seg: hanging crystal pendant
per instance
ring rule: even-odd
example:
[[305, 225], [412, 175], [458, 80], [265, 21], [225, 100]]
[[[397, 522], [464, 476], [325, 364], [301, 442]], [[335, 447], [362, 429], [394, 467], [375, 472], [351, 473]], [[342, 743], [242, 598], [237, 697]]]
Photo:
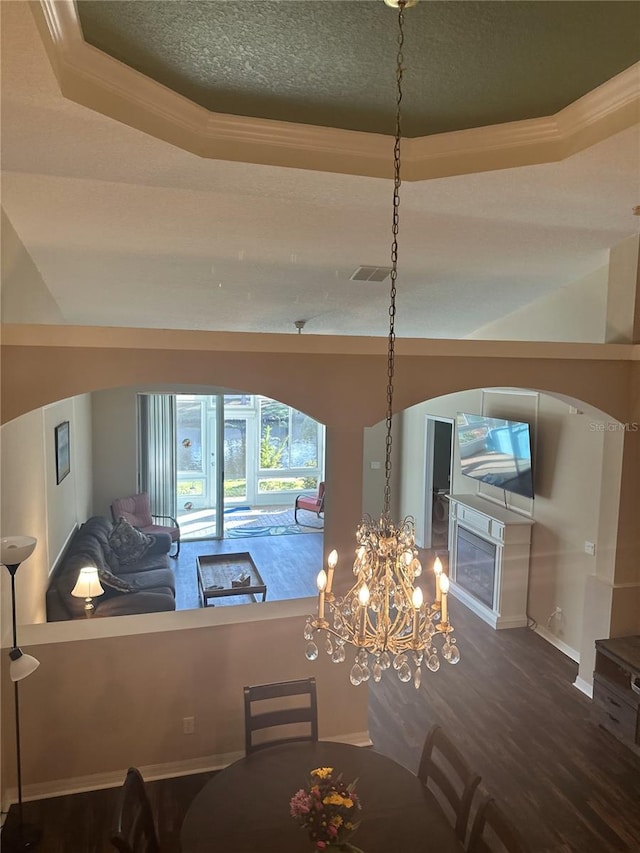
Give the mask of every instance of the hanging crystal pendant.
[[398, 678], [403, 682], [407, 682], [411, 680], [411, 671], [408, 663], [405, 657], [405, 659], [398, 670]]
[[355, 686], [359, 686], [363, 680], [363, 674], [362, 669], [358, 663], [355, 663], [352, 668], [350, 674], [350, 679], [351, 683]]

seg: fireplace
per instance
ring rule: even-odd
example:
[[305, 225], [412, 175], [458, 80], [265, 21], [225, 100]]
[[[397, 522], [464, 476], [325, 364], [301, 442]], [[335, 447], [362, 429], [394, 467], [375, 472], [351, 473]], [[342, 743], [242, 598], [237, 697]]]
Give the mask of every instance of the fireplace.
[[475, 495], [449, 495], [450, 513], [450, 587], [452, 595], [495, 628], [523, 627], [527, 625], [527, 604], [530, 542], [533, 519], [514, 512]]
[[495, 572], [496, 568], [496, 546], [492, 543], [479, 537], [463, 527], [458, 526], [457, 530], [456, 565], [456, 583], [475, 598], [493, 610], [494, 606]]

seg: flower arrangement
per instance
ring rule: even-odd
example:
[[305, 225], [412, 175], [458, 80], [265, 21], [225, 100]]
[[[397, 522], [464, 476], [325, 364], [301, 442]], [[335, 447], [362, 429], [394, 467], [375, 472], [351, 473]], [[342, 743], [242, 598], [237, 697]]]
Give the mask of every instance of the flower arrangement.
[[335, 775], [332, 767], [320, 767], [311, 771], [309, 785], [297, 791], [290, 801], [290, 813], [308, 833], [317, 850], [336, 848], [354, 853], [363, 853], [358, 848], [348, 842], [348, 838], [358, 827], [357, 813], [362, 809], [355, 790], [356, 782], [344, 783], [341, 774]]

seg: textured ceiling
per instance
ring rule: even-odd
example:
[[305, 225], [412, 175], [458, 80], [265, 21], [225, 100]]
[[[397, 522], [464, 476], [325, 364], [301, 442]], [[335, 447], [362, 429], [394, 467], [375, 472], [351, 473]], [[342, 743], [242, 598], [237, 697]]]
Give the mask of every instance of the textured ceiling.
[[[66, 324], [295, 333], [294, 320], [307, 319], [306, 334], [385, 335], [387, 330], [388, 283], [351, 282], [349, 276], [359, 264], [389, 264], [392, 183], [388, 180], [204, 159], [63, 98], [27, 3], [2, 3], [2, 202], [6, 213], [60, 308]], [[490, 322], [567, 285], [607, 263], [607, 250], [638, 230], [639, 220], [630, 211], [640, 200], [640, 132], [638, 124], [562, 162], [403, 184], [402, 190], [397, 332], [401, 337], [465, 337]]]
[[[274, 2], [173, 0], [169, 2], [130, 0], [80, 0], [77, 4], [85, 41], [214, 112], [390, 134], [394, 126], [396, 13], [380, 0], [294, 0]], [[442, 2], [425, 0], [406, 12], [404, 134], [421, 136], [554, 114], [640, 59], [640, 6], [634, 2]]]

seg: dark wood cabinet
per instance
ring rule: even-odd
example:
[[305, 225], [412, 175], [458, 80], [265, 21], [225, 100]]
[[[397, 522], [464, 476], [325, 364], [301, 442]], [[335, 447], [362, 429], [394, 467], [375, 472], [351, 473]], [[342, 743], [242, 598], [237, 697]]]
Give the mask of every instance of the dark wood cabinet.
[[596, 654], [593, 695], [595, 715], [598, 723], [617, 737], [640, 755], [640, 636], [596, 640]]

